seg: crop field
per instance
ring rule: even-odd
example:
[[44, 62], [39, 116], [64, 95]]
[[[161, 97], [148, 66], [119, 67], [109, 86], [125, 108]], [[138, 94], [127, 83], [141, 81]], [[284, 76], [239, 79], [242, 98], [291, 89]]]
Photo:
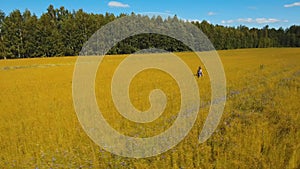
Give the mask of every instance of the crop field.
[[[146, 168], [279, 168], [288, 168], [293, 169], [300, 168], [300, 48], [271, 48], [267, 49], [247, 49], [218, 51], [225, 70], [227, 85], [227, 100], [222, 118], [217, 128], [211, 137], [205, 142], [200, 145], [198, 138], [208, 113], [211, 93], [209, 77], [204, 66], [194, 53], [176, 53], [190, 68], [195, 74], [199, 65], [203, 65], [204, 76], [200, 78], [195, 77], [199, 87], [199, 93], [201, 98], [200, 109], [195, 124], [187, 136], [177, 145], [168, 151], [157, 156], [137, 159], [118, 156], [106, 151], [92, 141], [84, 131], [79, 122], [74, 109], [72, 94], [72, 80], [76, 57], [35, 58], [31, 59], [0, 60], [0, 168]], [[98, 105], [108, 123], [119, 132], [132, 137], [148, 137], [159, 134], [171, 126], [175, 120], [180, 106], [180, 90], [175, 80], [165, 72], [155, 69], [148, 69], [137, 74], [131, 82], [129, 90], [131, 102], [138, 110], [145, 111], [151, 106], [148, 97], [151, 91], [158, 88], [164, 91], [168, 100], [165, 110], [161, 117], [150, 123], [135, 123], [126, 119], [120, 115], [114, 105], [111, 95], [111, 82], [114, 71], [126, 55], [106, 56], [97, 72], [95, 92]]]

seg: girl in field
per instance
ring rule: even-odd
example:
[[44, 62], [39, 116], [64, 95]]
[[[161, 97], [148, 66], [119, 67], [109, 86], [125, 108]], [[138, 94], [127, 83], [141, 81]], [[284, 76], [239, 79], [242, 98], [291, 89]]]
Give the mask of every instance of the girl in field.
[[203, 76], [203, 74], [201, 66], [199, 66], [197, 72], [197, 76], [198, 78]]

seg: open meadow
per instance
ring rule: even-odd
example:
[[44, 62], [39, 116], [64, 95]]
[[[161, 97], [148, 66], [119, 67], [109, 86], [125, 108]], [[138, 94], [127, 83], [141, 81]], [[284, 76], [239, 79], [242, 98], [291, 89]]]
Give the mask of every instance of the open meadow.
[[[288, 168], [293, 169], [300, 168], [300, 48], [270, 48], [266, 49], [246, 49], [218, 51], [225, 70], [227, 85], [227, 99], [222, 119], [213, 135], [205, 143], [199, 144], [198, 137], [208, 113], [211, 93], [209, 78], [204, 66], [204, 77], [197, 79], [201, 100], [199, 113], [194, 126], [185, 139], [176, 146], [165, 153], [153, 157], [138, 159], [121, 157], [107, 152], [93, 142], [83, 130], [77, 118], [74, 108], [72, 96], [72, 80], [76, 57], [35, 58], [31, 59], [0, 60], [0, 168], [153, 168], [279, 168]], [[148, 96], [151, 90], [158, 88], [164, 91], [168, 99], [168, 103], [162, 116], [150, 123], [140, 124], [127, 120], [118, 113], [112, 101], [110, 90], [112, 76], [119, 63], [124, 59], [126, 55], [106, 56], [101, 64], [102, 69], [97, 71], [96, 86], [95, 91], [98, 105], [109, 124], [118, 131], [129, 136], [138, 137], [148, 137], [158, 134], [170, 127], [173, 123], [180, 107], [180, 92], [175, 80], [167, 74], [159, 70], [149, 69], [140, 73], [132, 80], [129, 91], [132, 104], [138, 109], [144, 111], [150, 107]], [[182, 52], [177, 54], [195, 73], [199, 65], [203, 65], [194, 53]]]

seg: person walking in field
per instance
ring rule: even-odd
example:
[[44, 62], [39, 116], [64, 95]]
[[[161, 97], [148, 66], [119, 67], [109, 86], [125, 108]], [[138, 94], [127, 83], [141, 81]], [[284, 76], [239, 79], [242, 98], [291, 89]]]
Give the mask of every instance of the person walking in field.
[[199, 66], [197, 72], [197, 76], [198, 78], [203, 76], [203, 74], [201, 66]]

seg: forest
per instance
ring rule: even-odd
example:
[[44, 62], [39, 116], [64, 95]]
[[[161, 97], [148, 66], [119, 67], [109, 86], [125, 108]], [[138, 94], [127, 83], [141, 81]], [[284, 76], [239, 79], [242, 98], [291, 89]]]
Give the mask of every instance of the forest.
[[[8, 14], [6, 14], [0, 10], [0, 59], [43, 57], [64, 56], [77, 56], [81, 50], [84, 43], [101, 27], [114, 20], [121, 17], [135, 14], [121, 14], [117, 16], [111, 13], [100, 14], [88, 13], [81, 9], [71, 11], [63, 7], [55, 8], [51, 4], [44, 13], [39, 17], [27, 10], [23, 12], [19, 10], [15, 10]], [[292, 47], [300, 47], [300, 26], [294, 25], [287, 28], [271, 28], [267, 25], [262, 28], [251, 28], [241, 25], [237, 27], [233, 27], [211, 24], [204, 20], [201, 22], [190, 22], [201, 30], [209, 39], [217, 50], [248, 48]], [[166, 36], [154, 34], [141, 34], [126, 39], [120, 42], [111, 49], [107, 54], [126, 54], [133, 53], [140, 50], [154, 47], [173, 52], [189, 51], [190, 49], [176, 40]], [[163, 18], [158, 15], [148, 19], [164, 22], [170, 22], [178, 19], [175, 14], [173, 17]]]

